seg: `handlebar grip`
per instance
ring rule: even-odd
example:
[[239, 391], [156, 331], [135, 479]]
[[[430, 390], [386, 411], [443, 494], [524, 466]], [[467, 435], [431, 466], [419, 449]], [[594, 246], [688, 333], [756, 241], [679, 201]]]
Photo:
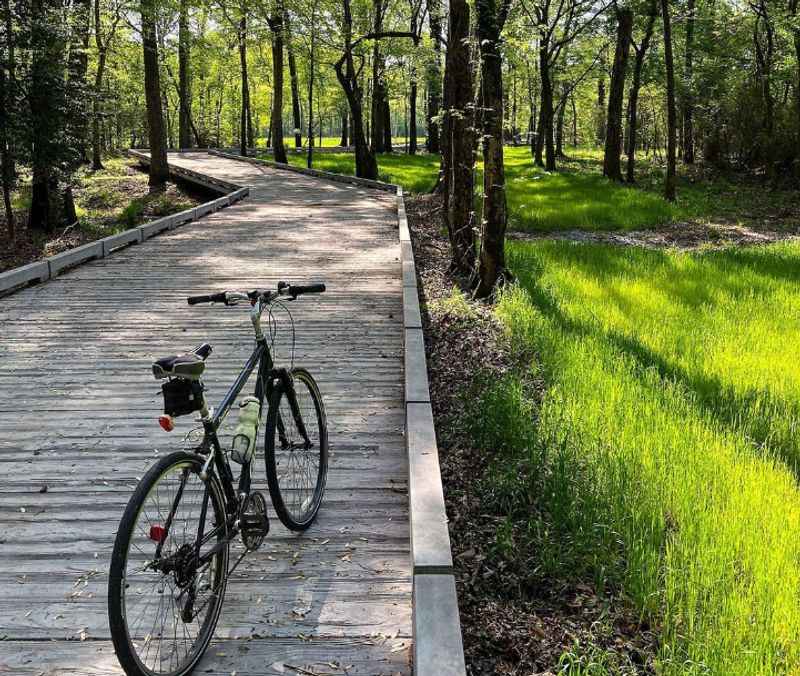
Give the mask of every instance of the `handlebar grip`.
[[289, 291], [292, 296], [296, 296], [307, 293], [322, 293], [326, 291], [326, 284], [318, 283], [319, 284], [290, 286]]
[[189, 305], [193, 305], [202, 303], [221, 302], [225, 303], [226, 299], [226, 294], [227, 293], [223, 292], [213, 294], [188, 297], [187, 301]]

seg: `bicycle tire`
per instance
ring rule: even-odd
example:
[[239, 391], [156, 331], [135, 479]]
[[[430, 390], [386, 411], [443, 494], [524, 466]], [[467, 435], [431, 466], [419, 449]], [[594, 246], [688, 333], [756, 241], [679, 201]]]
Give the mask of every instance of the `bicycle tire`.
[[[318, 386], [309, 372], [301, 368], [294, 368], [291, 374], [303, 421], [312, 444], [311, 449], [292, 448], [292, 441], [287, 446], [279, 428], [279, 421], [283, 422], [285, 435], [287, 423], [293, 436], [301, 436], [291, 411], [288, 396], [282, 384], [277, 384], [270, 397], [265, 436], [265, 456], [267, 479], [273, 506], [280, 520], [288, 529], [298, 532], [306, 530], [315, 520], [323, 498], [328, 468], [328, 441], [325, 409]], [[296, 479], [299, 462], [307, 466], [313, 462], [316, 469], [314, 486], [299, 486]], [[293, 467], [294, 484], [287, 474]], [[303, 453], [303, 460], [296, 460], [298, 453]], [[276, 435], [281, 445], [276, 448]], [[309, 403], [313, 404], [313, 416], [309, 415], [312, 411]]]
[[[155, 657], [161, 666], [149, 666], [151, 647], [155, 640], [152, 633], [137, 637], [138, 622], [129, 627], [129, 604], [146, 592], [160, 594], [159, 610], [163, 607], [167, 586], [172, 592], [172, 625], [175, 641], [179, 640], [177, 633], [179, 626], [184, 647], [191, 638], [191, 625], [195, 618], [187, 622], [177, 611], [192, 613], [192, 607], [186, 601], [180, 609], [180, 595], [177, 600], [173, 597], [179, 586], [184, 593], [188, 586], [182, 588], [176, 572], [161, 572], [161, 577], [141, 583], [133, 573], [145, 576], [149, 562], [139, 571], [129, 571], [128, 566], [138, 554], [131, 555], [132, 545], [147, 559], [150, 551], [139, 546], [149, 547], [144, 529], [136, 531], [142, 513], [151, 522], [149, 539], [153, 539], [150, 499], [154, 490], [157, 502], [161, 500], [160, 484], [166, 490], [163, 479], [176, 470], [185, 471], [183, 486], [169, 511], [175, 513], [171, 525], [162, 541], [161, 553], [170, 552], [177, 546], [180, 537], [179, 528], [183, 523], [183, 536], [187, 536], [187, 523], [193, 511], [193, 506], [186, 512], [188, 502], [182, 501], [199, 495], [199, 488], [186, 492], [190, 474], [196, 476], [209, 496], [206, 521], [210, 528], [221, 525], [216, 537], [216, 543], [227, 540], [227, 528], [224, 495], [218, 478], [212, 473], [204, 482], [199, 476], [204, 460], [202, 456], [181, 451], [166, 456], [154, 464], [140, 481], [129, 501], [118, 528], [110, 567], [108, 593], [108, 615], [114, 649], [121, 665], [128, 676], [183, 676], [191, 672], [204, 653], [213, 636], [224, 598], [227, 581], [229, 546], [227, 542], [213, 557], [208, 569], [215, 582], [209, 600], [204, 604], [208, 609], [183, 659], [177, 659], [173, 669], [171, 655], [167, 668], [163, 668], [164, 657], [161, 650], [165, 628], [169, 629], [162, 620]], [[194, 590], [205, 573], [195, 570], [192, 576]], [[138, 584], [143, 584], [128, 597], [127, 591]], [[156, 502], [159, 519], [163, 514], [160, 503]], [[169, 575], [174, 575], [175, 587], [170, 583]], [[151, 600], [145, 600], [143, 608], [150, 607]], [[140, 654], [139, 645], [146, 654]]]

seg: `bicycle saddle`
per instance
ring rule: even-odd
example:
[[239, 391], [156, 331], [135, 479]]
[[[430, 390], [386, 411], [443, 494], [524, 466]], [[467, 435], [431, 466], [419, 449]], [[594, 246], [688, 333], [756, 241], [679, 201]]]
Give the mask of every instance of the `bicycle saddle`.
[[199, 379], [205, 370], [205, 359], [213, 352], [210, 344], [204, 343], [189, 353], [161, 358], [155, 361], [152, 366], [153, 373], [156, 379], [162, 379], [170, 377], [178, 377], [193, 380]]

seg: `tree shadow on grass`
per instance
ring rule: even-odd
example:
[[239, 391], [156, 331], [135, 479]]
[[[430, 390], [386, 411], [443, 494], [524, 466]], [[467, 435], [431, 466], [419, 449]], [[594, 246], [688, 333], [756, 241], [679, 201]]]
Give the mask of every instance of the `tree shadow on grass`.
[[[800, 405], [782, 398], [766, 388], [752, 387], [744, 391], [737, 391], [717, 376], [688, 370], [670, 358], [654, 350], [634, 335], [603, 326], [600, 321], [582, 320], [569, 315], [563, 308], [556, 295], [536, 281], [544, 263], [539, 260], [519, 275], [536, 308], [569, 339], [589, 338], [606, 344], [615, 353], [629, 360], [637, 377], [643, 378], [646, 372], [655, 371], [664, 382], [674, 383], [686, 391], [686, 400], [702, 415], [760, 447], [766, 446], [791, 467], [795, 474], [800, 474], [800, 449], [792, 431], [800, 422]], [[735, 272], [717, 279], [717, 287], [709, 285], [710, 275], [697, 278], [684, 273], [680, 278], [676, 275], [662, 287], [663, 292], [693, 310], [705, 305], [713, 306], [721, 298], [735, 298], [758, 291], [767, 293], [771, 287], [766, 280], [760, 289], [730, 281]], [[603, 246], [571, 245], [559, 252], [559, 263], [568, 263], [602, 282], [632, 273], [630, 253], [615, 247]], [[725, 265], [758, 265], [761, 272], [765, 256], [743, 250], [713, 262]], [[788, 259], [779, 259], [768, 276], [786, 280], [800, 279], [800, 271], [788, 265]], [[634, 255], [647, 255], [654, 265], [671, 265], [670, 256], [664, 252], [647, 252]], [[616, 299], [616, 306], [624, 308], [623, 299]], [[786, 425], [775, 426], [783, 421]]]

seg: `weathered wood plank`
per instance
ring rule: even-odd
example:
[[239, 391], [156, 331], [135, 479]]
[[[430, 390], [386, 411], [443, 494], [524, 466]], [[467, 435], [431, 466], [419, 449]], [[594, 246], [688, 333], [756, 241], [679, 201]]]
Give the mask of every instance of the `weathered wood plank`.
[[[212, 402], [223, 394], [253, 346], [246, 308], [188, 307], [185, 296], [230, 288], [270, 288], [282, 280], [298, 283], [324, 281], [329, 292], [289, 304], [297, 326], [295, 362], [307, 366], [318, 379], [328, 409], [331, 456], [328, 493], [318, 523], [303, 536], [291, 535], [276, 520], [263, 548], [245, 561], [232, 580], [220, 624], [219, 641], [199, 666], [199, 672], [251, 674], [295, 673], [284, 662], [322, 673], [410, 674], [411, 588], [406, 459], [404, 449], [402, 284], [395, 195], [197, 153], [169, 158], [184, 168], [252, 188], [247, 201], [60, 275], [45, 287], [25, 289], [0, 302], [0, 465], [5, 478], [0, 490], [0, 642], [0, 670], [13, 673], [80, 674], [119, 673], [108, 639], [105, 599], [106, 570], [118, 521], [135, 481], [159, 453], [179, 448], [193, 422], [180, 418], [180, 434], [166, 435], [155, 424], [161, 405], [159, 386], [148, 371], [151, 360], [209, 341], [214, 345], [207, 380]], [[279, 358], [288, 362], [290, 336], [284, 332], [276, 346]], [[71, 640], [88, 627], [88, 641]], [[293, 613], [301, 601], [309, 612]]]

